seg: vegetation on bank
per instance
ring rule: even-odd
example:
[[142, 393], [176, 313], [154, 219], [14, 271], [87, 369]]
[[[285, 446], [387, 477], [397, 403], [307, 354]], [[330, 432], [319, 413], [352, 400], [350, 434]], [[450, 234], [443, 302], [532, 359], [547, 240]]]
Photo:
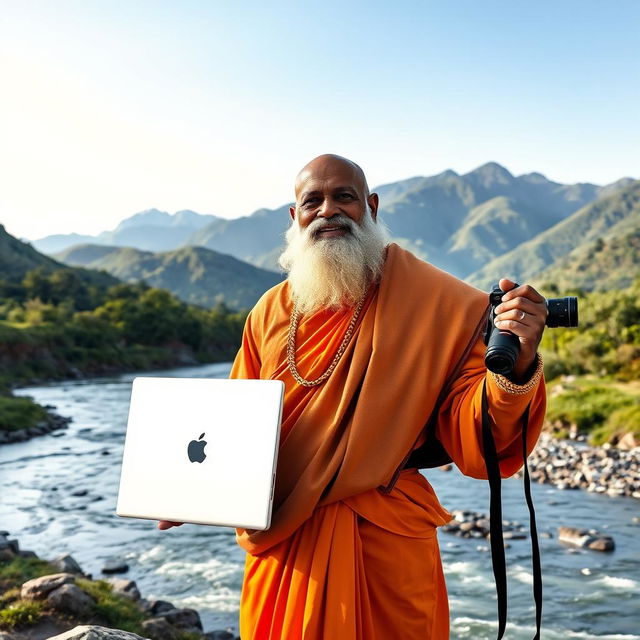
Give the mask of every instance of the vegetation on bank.
[[104, 288], [84, 282], [71, 272], [63, 280], [57, 272], [48, 273], [36, 268], [27, 273], [19, 284], [0, 281], [0, 375], [5, 381], [14, 383], [34, 378], [61, 378], [69, 376], [72, 369], [90, 374], [112, 369], [128, 369], [167, 365], [176, 360], [176, 353], [186, 352], [196, 361], [213, 361], [233, 358], [238, 348], [245, 314], [232, 311], [223, 306], [209, 309], [183, 303], [167, 291], [150, 287], [144, 283], [130, 284], [121, 283]]
[[28, 398], [13, 397], [9, 391], [12, 385], [28, 383], [35, 380], [59, 379], [129, 370], [140, 370], [172, 366], [187, 362], [206, 362], [231, 360], [237, 351], [246, 314], [230, 310], [223, 305], [210, 309], [184, 303], [167, 291], [143, 284], [106, 284], [84, 279], [72, 269], [47, 270], [39, 267], [29, 271], [21, 278], [0, 280], [0, 430], [16, 430], [34, 426], [46, 417], [45, 410]]
[[[94, 599], [95, 603], [88, 614], [78, 619], [61, 618], [61, 614], [47, 608], [46, 602], [21, 599], [21, 585], [30, 579], [60, 572], [54, 566], [38, 558], [17, 556], [0, 562], [0, 630], [24, 629], [34, 625], [45, 615], [58, 617], [72, 624], [96, 624], [129, 631], [146, 637], [146, 632], [141, 623], [149, 617], [135, 602], [114, 592], [112, 586], [106, 581], [77, 577], [74, 583]], [[192, 640], [203, 637], [194, 633], [176, 631], [178, 640]]]
[[549, 384], [547, 419], [559, 426], [560, 436], [573, 431], [588, 435], [592, 444], [615, 443], [626, 433], [631, 433], [640, 442], [640, 388], [635, 382], [640, 379], [640, 278], [636, 278], [631, 285], [623, 289], [587, 293], [581, 290], [560, 291], [552, 285], [543, 286], [544, 294], [550, 297], [576, 295], [579, 301], [579, 328], [553, 328], [545, 331], [541, 347], [545, 363], [545, 376]]

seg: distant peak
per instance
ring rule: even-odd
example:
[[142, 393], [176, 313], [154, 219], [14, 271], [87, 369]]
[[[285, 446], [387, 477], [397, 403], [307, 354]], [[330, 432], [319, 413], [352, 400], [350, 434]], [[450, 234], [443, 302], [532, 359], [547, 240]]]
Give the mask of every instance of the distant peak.
[[538, 172], [532, 172], [527, 174], [522, 174], [519, 178], [531, 183], [536, 183], [549, 182], [548, 178], [544, 175]]
[[451, 169], [447, 169], [436, 176], [437, 177], [443, 178], [452, 177], [459, 177], [459, 174], [455, 172], [455, 171]]
[[489, 162], [462, 176], [485, 188], [490, 188], [497, 184], [504, 185], [513, 181], [514, 177], [506, 168], [495, 162]]

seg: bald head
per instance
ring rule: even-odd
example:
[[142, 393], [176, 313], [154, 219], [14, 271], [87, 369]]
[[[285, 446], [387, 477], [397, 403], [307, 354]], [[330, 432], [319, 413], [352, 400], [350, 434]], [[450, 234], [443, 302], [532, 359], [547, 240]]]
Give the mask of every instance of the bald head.
[[296, 177], [295, 184], [296, 199], [306, 180], [310, 178], [322, 179], [336, 174], [341, 175], [349, 176], [352, 183], [360, 187], [363, 197], [367, 198], [369, 195], [369, 188], [363, 171], [359, 165], [348, 159], [335, 154], [323, 154], [313, 159], [302, 168]]

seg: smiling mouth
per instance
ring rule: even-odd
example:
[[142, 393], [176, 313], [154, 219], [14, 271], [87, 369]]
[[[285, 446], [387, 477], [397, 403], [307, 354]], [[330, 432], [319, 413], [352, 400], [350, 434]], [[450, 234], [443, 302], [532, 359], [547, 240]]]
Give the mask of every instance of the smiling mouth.
[[336, 226], [332, 225], [333, 226], [325, 226], [320, 228], [313, 234], [317, 237], [321, 235], [339, 235], [349, 233], [350, 229], [346, 226], [340, 225]]

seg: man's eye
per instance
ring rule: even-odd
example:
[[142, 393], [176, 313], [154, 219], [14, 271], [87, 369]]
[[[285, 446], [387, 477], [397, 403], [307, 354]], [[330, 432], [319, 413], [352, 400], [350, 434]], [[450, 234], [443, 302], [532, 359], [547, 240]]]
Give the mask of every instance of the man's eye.
[[340, 197], [345, 198], [351, 199], [354, 197], [353, 194], [345, 192], [345, 193], [340, 194]]
[[310, 205], [308, 204], [313, 204], [318, 201], [318, 198], [313, 197], [308, 199], [303, 202], [303, 206]]

